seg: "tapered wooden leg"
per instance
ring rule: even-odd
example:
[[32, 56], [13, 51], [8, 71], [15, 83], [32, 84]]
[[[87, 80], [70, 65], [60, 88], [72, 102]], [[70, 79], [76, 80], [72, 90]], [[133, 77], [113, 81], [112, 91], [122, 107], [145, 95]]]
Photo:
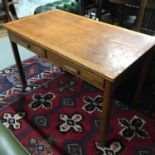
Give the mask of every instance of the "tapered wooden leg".
[[103, 110], [102, 111], [101, 122], [100, 135], [100, 139], [99, 144], [100, 146], [104, 146], [105, 144], [106, 137], [108, 132], [107, 132], [108, 130], [110, 119], [109, 120], [110, 116], [111, 108], [111, 104], [114, 99], [113, 98], [113, 88], [112, 84], [113, 85], [111, 82], [107, 81], [106, 81], [105, 85], [104, 96]]
[[136, 90], [134, 97], [133, 102], [132, 104], [133, 108], [137, 108], [138, 106], [138, 104], [140, 100], [140, 98], [144, 84], [146, 78], [149, 68], [151, 60], [152, 56], [151, 58], [152, 55], [150, 54], [146, 56], [146, 60], [145, 58], [141, 67], [141, 71], [140, 73], [138, 82]]
[[27, 84], [24, 73], [21, 61], [18, 49], [17, 44], [11, 41], [10, 40], [12, 48], [14, 56], [18, 70], [20, 79], [22, 83], [23, 88], [24, 88], [28, 85]]

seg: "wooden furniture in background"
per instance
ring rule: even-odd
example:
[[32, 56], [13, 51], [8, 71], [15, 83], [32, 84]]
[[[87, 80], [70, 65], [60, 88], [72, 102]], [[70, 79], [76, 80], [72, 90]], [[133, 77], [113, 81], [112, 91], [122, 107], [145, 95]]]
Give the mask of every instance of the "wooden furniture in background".
[[13, 0], [10, 1], [6, 0], [2, 0], [0, 4], [0, 19], [4, 21], [5, 22], [11, 21], [15, 19], [16, 14], [15, 11], [14, 4]]
[[155, 0], [148, 0], [144, 16], [143, 24], [142, 25], [142, 29], [141, 31], [148, 34], [153, 35], [155, 34], [155, 17], [154, 19], [155, 15]]
[[119, 27], [96, 21], [70, 13], [58, 10], [53, 10], [36, 16], [32, 16], [8, 23], [7, 22], [4, 26], [8, 31], [17, 65], [18, 67], [20, 76], [24, 87], [26, 87], [26, 82], [23, 71], [19, 54], [16, 44], [19, 44], [47, 59], [58, 66], [104, 91], [104, 96], [103, 109], [101, 117], [100, 140], [101, 145], [105, 144], [110, 118], [111, 105], [114, 99], [115, 89], [131, 72], [133, 68], [137, 63], [142, 62], [142, 70], [139, 83], [137, 80], [138, 86], [134, 102], [137, 103], [147, 71], [149, 61], [144, 61], [151, 56], [151, 51], [155, 43], [155, 38], [147, 35], [125, 29]]
[[124, 5], [130, 2], [130, 0], [110, 0], [108, 1], [114, 4], [113, 8], [114, 6], [113, 10], [114, 8], [113, 19], [113, 24], [115, 24], [115, 17], [116, 15], [118, 19], [118, 23], [121, 27], [122, 26], [124, 13], [123, 7], [126, 6]]
[[[140, 0], [140, 5], [138, 11], [137, 17], [136, 28], [135, 29], [136, 31], [140, 31], [141, 29], [144, 16], [145, 11], [147, 4], [151, 0]], [[119, 15], [121, 19], [120, 21], [122, 22], [123, 19], [121, 18], [124, 13], [122, 10], [121, 6], [126, 4], [130, 4], [134, 2], [134, 0], [108, 0], [111, 2], [118, 5], [120, 7], [119, 10]]]
[[140, 5], [140, 7], [138, 13], [136, 26], [135, 30], [137, 31], [141, 31], [142, 24], [144, 16], [145, 11], [147, 4], [148, 0], [141, 0]]
[[[93, 8], [94, 8], [95, 11], [96, 9], [96, 16], [100, 21], [102, 14], [108, 13], [106, 12], [109, 11], [109, 7], [110, 8], [108, 0], [78, 0], [79, 5], [80, 9], [80, 14], [82, 15], [86, 15], [86, 9], [87, 11], [89, 10]], [[104, 8], [104, 13], [103, 11]]]
[[81, 15], [85, 15], [86, 14], [86, 10], [93, 8], [96, 8], [97, 12], [97, 15], [95, 16], [99, 17], [99, 10], [101, 6], [100, 2], [101, 4], [101, 0], [78, 0], [78, 1], [80, 8], [80, 13]]

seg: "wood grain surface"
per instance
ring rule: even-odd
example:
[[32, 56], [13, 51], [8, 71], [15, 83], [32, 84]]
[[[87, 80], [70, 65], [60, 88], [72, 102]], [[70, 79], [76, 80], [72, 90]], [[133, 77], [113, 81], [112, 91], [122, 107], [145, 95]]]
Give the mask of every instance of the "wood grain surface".
[[113, 81], [131, 65], [145, 53], [154, 46], [155, 42], [155, 38], [147, 35], [132, 31], [108, 24], [99, 22], [66, 12], [58, 10], [53, 10], [45, 13], [32, 16], [8, 23], [3, 26], [9, 31], [13, 32], [31, 42], [47, 50], [52, 53], [53, 52], [56, 54], [69, 60], [72, 60], [79, 65], [90, 70], [92, 72], [110, 81]]

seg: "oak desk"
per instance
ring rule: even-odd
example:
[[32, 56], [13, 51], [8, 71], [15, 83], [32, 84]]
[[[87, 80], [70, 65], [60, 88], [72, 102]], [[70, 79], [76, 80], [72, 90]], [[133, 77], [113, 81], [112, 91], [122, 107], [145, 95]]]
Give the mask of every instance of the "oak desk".
[[155, 43], [155, 39], [150, 36], [131, 31], [111, 25], [99, 22], [66, 12], [58, 10], [54, 10], [45, 13], [32, 16], [8, 23], [3, 26], [8, 30], [8, 32], [16, 61], [23, 86], [26, 87], [26, 81], [23, 72], [19, 53], [16, 44], [19, 44], [47, 59], [56, 65], [95, 86], [103, 90], [104, 88], [104, 97], [103, 110], [101, 119], [100, 140], [100, 144], [104, 145], [108, 127], [112, 98], [113, 100], [114, 91], [115, 87], [121, 82], [136, 63], [140, 60], [146, 58], [144, 65], [145, 69], [142, 70], [141, 80], [138, 84], [138, 86], [135, 99], [136, 103], [145, 77], [149, 62], [149, 57], [151, 50]]

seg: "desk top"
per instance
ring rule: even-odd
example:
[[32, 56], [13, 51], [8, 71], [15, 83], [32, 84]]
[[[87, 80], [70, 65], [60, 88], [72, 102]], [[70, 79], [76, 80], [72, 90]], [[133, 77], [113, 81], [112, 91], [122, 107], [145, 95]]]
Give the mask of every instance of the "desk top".
[[108, 24], [96, 21], [83, 17], [66, 12], [58, 10], [53, 10], [48, 12], [24, 18], [19, 20], [4, 24], [4, 27], [9, 31], [13, 32], [18, 35], [36, 44], [50, 52], [53, 52], [58, 55], [66, 58], [73, 61], [78, 64], [103, 77], [111, 81], [115, 80], [118, 76], [122, 73], [132, 64], [154, 46], [155, 42], [155, 38], [147, 35], [132, 31]]

